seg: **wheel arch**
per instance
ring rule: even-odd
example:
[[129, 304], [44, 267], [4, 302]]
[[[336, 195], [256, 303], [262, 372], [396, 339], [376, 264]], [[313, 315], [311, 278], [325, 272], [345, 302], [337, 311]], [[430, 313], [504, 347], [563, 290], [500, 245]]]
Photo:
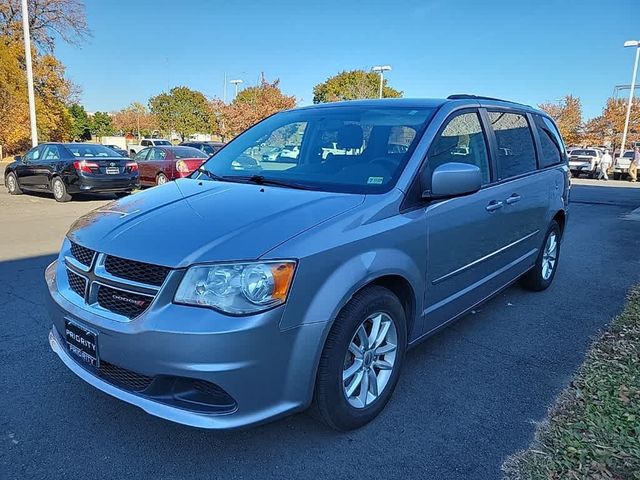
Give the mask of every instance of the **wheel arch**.
[[553, 220], [557, 222], [560, 228], [560, 236], [561, 240], [563, 238], [566, 225], [566, 213], [564, 210], [560, 210], [555, 213], [555, 214], [552, 219]]

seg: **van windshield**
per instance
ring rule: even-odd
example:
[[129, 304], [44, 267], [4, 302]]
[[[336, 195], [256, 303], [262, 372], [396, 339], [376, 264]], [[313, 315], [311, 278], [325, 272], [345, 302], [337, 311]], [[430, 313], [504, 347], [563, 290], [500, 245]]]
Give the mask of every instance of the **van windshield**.
[[197, 172], [192, 176], [199, 179], [218, 178], [229, 181], [259, 181], [266, 184], [277, 183], [283, 186], [291, 185], [325, 191], [359, 193], [375, 193], [390, 190], [400, 175], [419, 138], [419, 134], [434, 114], [435, 108], [337, 106], [295, 110], [278, 113], [257, 124], [240, 135], [203, 165], [208, 174]]

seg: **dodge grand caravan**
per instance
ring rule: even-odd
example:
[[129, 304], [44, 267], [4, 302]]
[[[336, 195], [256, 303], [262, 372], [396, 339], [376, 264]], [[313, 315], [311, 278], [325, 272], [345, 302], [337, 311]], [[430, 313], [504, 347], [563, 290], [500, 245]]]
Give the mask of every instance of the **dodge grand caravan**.
[[[45, 269], [53, 324], [49, 337], [51, 347], [71, 371], [96, 388], [167, 420], [204, 428], [231, 428], [256, 424], [311, 407], [316, 416], [336, 430], [359, 428], [380, 413], [394, 391], [408, 349], [516, 281], [537, 292], [546, 289], [554, 280], [567, 216], [569, 175], [563, 142], [553, 121], [545, 113], [520, 104], [469, 95], [455, 95], [443, 100], [373, 100], [316, 105], [274, 114], [238, 136], [188, 177], [104, 206], [77, 220], [65, 237], [58, 259]], [[262, 161], [262, 152], [295, 144], [299, 153], [285, 162]], [[323, 150], [335, 144], [334, 154], [323, 156]]]

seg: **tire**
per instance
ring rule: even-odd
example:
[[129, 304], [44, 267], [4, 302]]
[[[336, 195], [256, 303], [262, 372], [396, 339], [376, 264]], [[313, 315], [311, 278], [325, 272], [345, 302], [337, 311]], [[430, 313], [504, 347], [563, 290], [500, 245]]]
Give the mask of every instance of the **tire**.
[[168, 180], [166, 176], [162, 173], [159, 173], [156, 177], [156, 184], [157, 186], [162, 185], [168, 182]]
[[60, 177], [54, 177], [51, 182], [51, 190], [56, 201], [61, 203], [66, 202], [72, 200], [72, 196], [67, 192], [66, 186], [63, 181]]
[[621, 173], [615, 172], [613, 174], [613, 179], [616, 180], [620, 180], [621, 178]]
[[12, 172], [7, 175], [5, 181], [9, 194], [14, 195], [19, 195], [23, 193], [23, 192], [19, 185], [16, 175]]
[[114, 194], [117, 199], [120, 199], [125, 197], [131, 194], [130, 190], [125, 192], [118, 192]]
[[[534, 291], [541, 291], [547, 289], [551, 284], [555, 276], [560, 255], [560, 247], [561, 233], [560, 228], [557, 222], [553, 220], [550, 225], [545, 237], [534, 267], [521, 278], [521, 285], [527, 289]], [[550, 244], [552, 236], [555, 240], [554, 252], [555, 258], [549, 255]], [[546, 263], [547, 268], [551, 269], [550, 273], [545, 267], [545, 263], [552, 260], [551, 264]]]
[[[328, 335], [319, 363], [311, 413], [332, 428], [343, 432], [361, 427], [376, 417], [384, 408], [391, 396], [397, 383], [406, 351], [407, 339], [405, 312], [398, 298], [389, 290], [380, 286], [368, 286], [355, 294], [339, 313]], [[372, 336], [376, 322], [379, 326], [377, 330], [379, 335], [374, 342], [376, 348], [361, 348], [364, 344], [361, 339]], [[347, 391], [349, 387], [353, 388], [350, 397]], [[343, 374], [350, 375], [343, 382]], [[348, 347], [353, 343], [354, 349]], [[359, 352], [357, 357], [354, 350]]]

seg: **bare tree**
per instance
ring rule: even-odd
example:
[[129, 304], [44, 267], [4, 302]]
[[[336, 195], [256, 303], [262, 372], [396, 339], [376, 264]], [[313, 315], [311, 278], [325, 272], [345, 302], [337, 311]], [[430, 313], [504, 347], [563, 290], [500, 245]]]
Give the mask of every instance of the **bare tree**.
[[[86, 19], [84, 0], [28, 0], [30, 34], [34, 43], [40, 48], [47, 51], [53, 51], [57, 37], [70, 44], [78, 44], [91, 34]], [[21, 0], [0, 0], [0, 35], [22, 38], [22, 21]]]

